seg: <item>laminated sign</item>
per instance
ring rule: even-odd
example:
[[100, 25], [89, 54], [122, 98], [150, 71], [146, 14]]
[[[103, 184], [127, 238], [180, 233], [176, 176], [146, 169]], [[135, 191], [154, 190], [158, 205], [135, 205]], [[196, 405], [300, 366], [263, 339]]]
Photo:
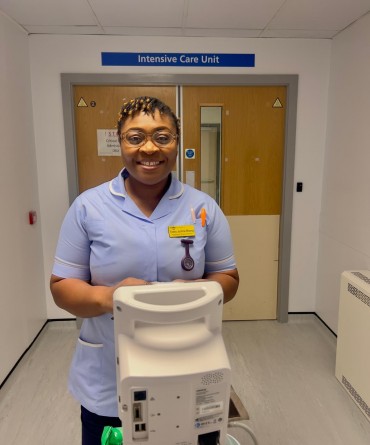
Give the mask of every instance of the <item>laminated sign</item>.
[[113, 129], [97, 129], [97, 138], [98, 156], [120, 156], [121, 154], [120, 145], [117, 134], [117, 130]]

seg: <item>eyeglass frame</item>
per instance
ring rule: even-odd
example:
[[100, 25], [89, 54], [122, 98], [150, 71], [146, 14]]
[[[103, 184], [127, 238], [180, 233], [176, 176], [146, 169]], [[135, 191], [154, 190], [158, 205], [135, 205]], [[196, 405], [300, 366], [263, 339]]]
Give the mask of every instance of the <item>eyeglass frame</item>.
[[[164, 129], [159, 129], [155, 131], [152, 133], [147, 133], [141, 130], [129, 129], [129, 130], [119, 135], [119, 139], [120, 141], [124, 141], [127, 145], [131, 147], [140, 148], [145, 145], [148, 141], [148, 137], [150, 140], [156, 147], [160, 148], [164, 148], [170, 146], [173, 142], [177, 140], [179, 136], [178, 134], [173, 134], [170, 130]], [[153, 141], [152, 136], [157, 133], [159, 133], [162, 132], [169, 133], [172, 137], [172, 141], [165, 145], [158, 145]], [[135, 145], [130, 144], [126, 139], [126, 135], [130, 132], [135, 132], [141, 134], [145, 136], [145, 138], [141, 144]]]

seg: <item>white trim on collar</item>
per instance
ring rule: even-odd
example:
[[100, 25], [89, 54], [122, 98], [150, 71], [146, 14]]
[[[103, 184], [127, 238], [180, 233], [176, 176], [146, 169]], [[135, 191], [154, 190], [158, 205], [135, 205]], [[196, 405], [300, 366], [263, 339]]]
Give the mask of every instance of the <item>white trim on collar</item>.
[[112, 194], [116, 196], [124, 197], [125, 198], [127, 197], [126, 194], [118, 192], [115, 191], [113, 187], [113, 183], [116, 178], [112, 179], [109, 183], [109, 189], [111, 193]]
[[181, 187], [180, 191], [176, 194], [168, 197], [169, 200], [176, 199], [178, 198], [183, 194], [184, 190], [184, 186], [182, 182], [178, 181], [178, 182], [181, 186]]
[[[172, 173], [172, 180], [178, 182], [176, 183], [180, 185], [180, 190], [175, 194], [167, 197], [169, 198], [167, 199], [171, 200], [179, 198], [184, 192], [184, 185], [182, 182], [178, 181], [176, 177]], [[117, 179], [117, 177], [116, 177], [109, 182], [109, 191], [110, 191], [112, 195], [119, 196], [125, 198], [127, 198], [127, 194], [115, 190], [114, 187], [114, 183]], [[123, 178], [123, 174], [122, 174], [125, 169], [124, 169], [119, 173], [118, 178], [124, 179]]]

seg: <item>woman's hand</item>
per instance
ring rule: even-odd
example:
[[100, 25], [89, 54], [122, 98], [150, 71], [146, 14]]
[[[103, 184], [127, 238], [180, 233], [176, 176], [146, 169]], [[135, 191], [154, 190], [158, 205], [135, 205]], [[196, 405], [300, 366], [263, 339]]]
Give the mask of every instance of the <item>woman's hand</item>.
[[150, 282], [140, 279], [132, 277], [129, 277], [124, 279], [115, 286], [114, 285], [114, 290], [118, 289], [119, 287], [126, 286], [146, 285], [151, 284]]
[[58, 306], [74, 315], [84, 318], [88, 318], [102, 315], [106, 313], [113, 313], [113, 294], [116, 289], [123, 286], [129, 286], [144, 285], [151, 284], [144, 280], [131, 277], [126, 278], [114, 286], [92, 286], [91, 284], [79, 279], [63, 278], [52, 275], [50, 282], [50, 288], [55, 302]]

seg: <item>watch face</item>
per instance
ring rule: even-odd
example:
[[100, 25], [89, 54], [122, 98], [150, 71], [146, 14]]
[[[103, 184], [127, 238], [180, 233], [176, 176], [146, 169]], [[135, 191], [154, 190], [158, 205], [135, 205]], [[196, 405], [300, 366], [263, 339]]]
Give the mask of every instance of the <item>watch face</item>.
[[184, 270], [189, 271], [193, 269], [194, 267], [194, 260], [189, 256], [187, 256], [183, 258], [181, 263], [182, 267]]

